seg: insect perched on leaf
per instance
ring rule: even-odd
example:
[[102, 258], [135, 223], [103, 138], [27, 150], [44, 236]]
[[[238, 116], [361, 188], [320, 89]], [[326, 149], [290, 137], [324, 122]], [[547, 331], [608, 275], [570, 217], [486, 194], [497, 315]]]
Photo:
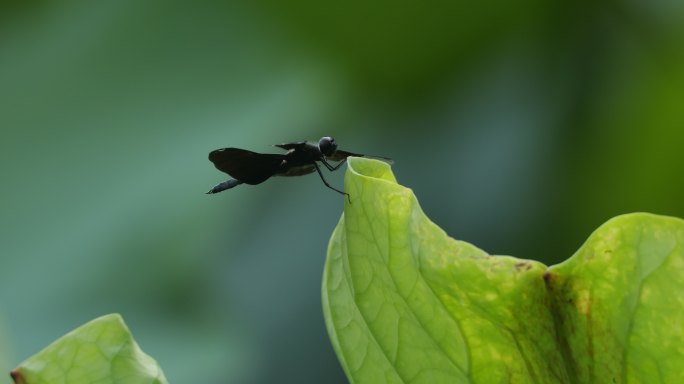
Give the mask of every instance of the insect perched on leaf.
[[[349, 198], [349, 194], [333, 187], [326, 181], [320, 168], [318, 162], [322, 163], [329, 171], [334, 171], [340, 167], [349, 156], [365, 157], [375, 157], [338, 150], [335, 140], [331, 137], [326, 136], [321, 138], [317, 144], [303, 141], [299, 142], [280, 144], [274, 145], [288, 151], [284, 154], [263, 154], [237, 148], [226, 148], [215, 150], [209, 153], [209, 159], [217, 169], [229, 175], [233, 178], [218, 184], [208, 191], [207, 194], [214, 194], [234, 187], [243, 183], [253, 185], [259, 184], [274, 176], [299, 176], [308, 174], [316, 171], [325, 185], [329, 188]], [[339, 162], [335, 165], [331, 165], [329, 161]], [[376, 157], [386, 161], [392, 161], [386, 158]]]

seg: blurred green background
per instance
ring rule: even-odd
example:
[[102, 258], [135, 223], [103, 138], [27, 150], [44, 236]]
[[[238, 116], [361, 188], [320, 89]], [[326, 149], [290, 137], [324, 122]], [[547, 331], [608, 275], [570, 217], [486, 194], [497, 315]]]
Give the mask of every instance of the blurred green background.
[[[555, 263], [569, 257], [595, 228], [614, 215], [638, 210], [684, 217], [684, 5], [681, 1], [426, 1], [303, 1], [201, 2], [124, 0], [119, 2], [25, 1], [0, 2], [0, 368], [6, 371], [71, 329], [104, 313], [121, 312], [143, 349], [158, 360], [172, 383], [345, 383], [326, 334], [320, 305], [320, 284], [327, 242], [342, 210], [343, 197], [325, 188], [315, 174], [297, 179], [275, 178], [257, 187], [244, 186], [210, 197], [203, 192], [227, 177], [207, 162], [208, 151], [228, 145], [268, 152], [271, 144], [333, 135], [344, 149], [395, 158], [394, 171], [399, 181], [414, 190], [428, 216], [455, 238], [472, 242], [487, 251]], [[342, 171], [328, 177], [335, 186], [342, 186]]]

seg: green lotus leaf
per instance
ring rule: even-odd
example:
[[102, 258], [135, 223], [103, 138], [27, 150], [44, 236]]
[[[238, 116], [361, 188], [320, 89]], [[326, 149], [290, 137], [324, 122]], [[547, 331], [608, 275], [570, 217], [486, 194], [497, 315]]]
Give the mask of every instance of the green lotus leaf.
[[61, 337], [43, 350], [20, 364], [11, 374], [16, 384], [85, 384], [90, 383], [163, 384], [168, 383], [162, 371], [154, 359], [144, 353], [134, 340], [120, 315], [111, 314], [93, 320]]
[[659, 383], [684, 383], [684, 221], [676, 218], [641, 213], [619, 216], [607, 222], [591, 235], [578, 252], [565, 262], [549, 268], [545, 277], [553, 304], [551, 308], [560, 336], [559, 345], [565, 356], [564, 360], [574, 382]]
[[350, 157], [344, 185], [351, 198], [331, 238], [324, 275], [322, 293], [324, 313], [331, 342], [351, 383], [541, 383], [684, 382], [684, 295], [684, 220], [645, 214], [632, 214], [615, 218], [598, 229], [572, 258], [550, 269], [538, 262], [505, 256], [492, 256], [468, 243], [452, 239], [426, 217], [411, 190], [397, 184], [388, 164], [374, 160]]

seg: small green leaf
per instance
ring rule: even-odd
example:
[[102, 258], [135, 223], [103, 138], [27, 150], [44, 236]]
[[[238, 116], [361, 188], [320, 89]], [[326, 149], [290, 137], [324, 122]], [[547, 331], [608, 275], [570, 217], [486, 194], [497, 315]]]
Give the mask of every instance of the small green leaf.
[[167, 383], [166, 378], [154, 359], [144, 353], [134, 340], [120, 315], [111, 314], [96, 319], [70, 332], [22, 363], [11, 374], [16, 384], [71, 384], [90, 383], [163, 384]]
[[677, 294], [684, 286], [684, 221], [644, 214], [622, 216], [601, 227], [571, 260], [550, 269], [538, 262], [505, 256], [491, 256], [472, 245], [449, 237], [425, 216], [411, 190], [397, 184], [387, 163], [361, 158], [350, 158], [344, 185], [351, 198], [330, 241], [322, 291], [326, 323], [332, 344], [350, 381], [364, 383], [484, 383], [501, 382], [530, 383], [659, 382], [684, 382], [680, 367], [684, 365], [683, 299]]

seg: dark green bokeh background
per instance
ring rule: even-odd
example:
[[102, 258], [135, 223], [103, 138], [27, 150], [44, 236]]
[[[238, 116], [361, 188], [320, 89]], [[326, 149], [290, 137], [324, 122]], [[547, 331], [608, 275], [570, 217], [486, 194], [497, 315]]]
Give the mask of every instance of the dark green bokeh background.
[[[315, 175], [296, 179], [275, 178], [258, 187], [243, 186], [212, 197], [202, 193], [226, 178], [205, 159], [210, 150], [228, 145], [271, 152], [270, 144], [333, 135], [344, 149], [393, 157], [397, 179], [414, 190], [428, 216], [454, 237], [474, 243], [489, 252], [556, 263], [570, 256], [595, 227], [614, 215], [638, 210], [684, 217], [684, 3], [676, 1], [489, 1], [477, 2], [354, 1], [329, 3], [309, 1], [203, 2], [125, 0], [118, 2], [3, 2], [0, 9], [0, 367], [6, 371], [68, 330], [104, 313], [121, 312], [144, 350], [158, 359], [172, 383], [332, 383], [345, 381], [325, 333], [320, 301], [320, 285], [327, 241], [341, 213], [343, 198], [323, 186]], [[340, 187], [341, 172], [328, 178]]]

